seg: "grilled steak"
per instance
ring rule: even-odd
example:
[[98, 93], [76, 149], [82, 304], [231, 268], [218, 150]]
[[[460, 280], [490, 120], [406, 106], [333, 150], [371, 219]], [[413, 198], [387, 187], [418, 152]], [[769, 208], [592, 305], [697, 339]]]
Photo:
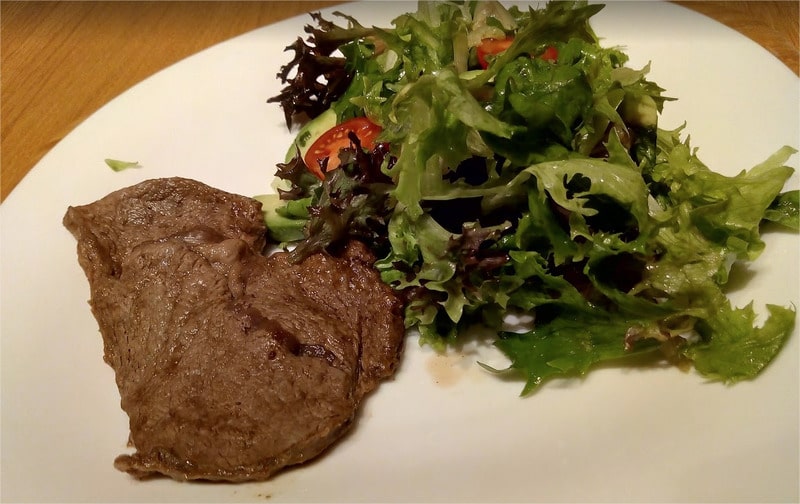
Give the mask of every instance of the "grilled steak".
[[373, 257], [361, 243], [349, 243], [341, 257], [317, 254], [296, 265], [289, 262], [285, 253], [263, 255], [265, 235], [259, 202], [186, 179], [154, 179], [113, 193], [92, 204], [68, 208], [63, 224], [76, 236], [79, 262], [89, 279], [92, 309], [104, 341], [104, 360], [114, 369], [122, 407], [130, 418], [130, 443], [137, 451], [117, 457], [115, 467], [139, 477], [160, 473], [175, 478], [238, 481], [265, 479], [284, 466], [301, 463], [318, 455], [349, 429], [364, 396], [396, 371], [404, 333], [400, 302], [372, 268]]

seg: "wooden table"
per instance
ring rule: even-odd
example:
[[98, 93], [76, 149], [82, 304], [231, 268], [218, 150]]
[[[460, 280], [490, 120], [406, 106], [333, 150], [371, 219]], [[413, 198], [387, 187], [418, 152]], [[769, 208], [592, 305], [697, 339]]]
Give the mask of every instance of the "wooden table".
[[[4, 199], [41, 157], [83, 120], [110, 100], [155, 72], [207, 47], [258, 27], [305, 12], [321, 9], [341, 2], [319, 0], [263, 2], [13, 2], [4, 0], [0, 4], [1, 63], [0, 74], [0, 202]], [[798, 1], [767, 1], [763, 2], [678, 2], [733, 27], [765, 47], [798, 74]]]

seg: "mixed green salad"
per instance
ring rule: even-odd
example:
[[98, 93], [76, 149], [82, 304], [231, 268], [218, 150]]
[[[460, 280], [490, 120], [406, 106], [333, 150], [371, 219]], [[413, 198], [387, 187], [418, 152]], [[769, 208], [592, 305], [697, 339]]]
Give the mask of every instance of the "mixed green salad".
[[723, 292], [734, 261], [754, 261], [765, 247], [760, 234], [765, 221], [798, 230], [798, 190], [782, 192], [794, 169], [784, 164], [797, 151], [787, 145], [753, 169], [728, 177], [710, 170], [696, 155], [682, 129], [659, 129], [658, 117], [669, 98], [657, 84], [648, 80], [648, 68], [631, 69], [621, 48], [601, 47], [589, 21], [604, 6], [582, 2], [551, 2], [540, 8], [509, 8], [491, 1], [419, 2], [417, 11], [399, 16], [387, 27], [368, 27], [337, 11], [337, 23], [312, 13], [314, 24], [288, 48], [295, 55], [278, 73], [286, 87], [269, 101], [281, 104], [288, 127], [300, 129], [276, 175], [276, 194], [261, 197], [271, 238], [290, 250], [295, 261], [320, 250], [331, 251], [352, 238], [371, 246], [381, 278], [405, 298], [405, 325], [419, 331], [421, 342], [442, 349], [464, 337], [465, 328], [478, 324], [497, 334], [494, 343], [510, 360], [510, 371], [523, 373], [526, 394], [550, 378], [581, 374], [600, 362], [620, 362], [649, 353], [695, 369], [711, 379], [731, 382], [754, 377], [774, 358], [794, 329], [795, 306], [768, 305], [766, 321], [757, 326], [754, 306], [734, 307]]

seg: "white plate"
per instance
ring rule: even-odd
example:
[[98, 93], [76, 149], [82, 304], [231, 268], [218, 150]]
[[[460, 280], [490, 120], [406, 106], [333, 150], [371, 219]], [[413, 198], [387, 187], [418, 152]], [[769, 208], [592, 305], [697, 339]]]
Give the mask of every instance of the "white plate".
[[[110, 368], [103, 363], [101, 337], [87, 305], [88, 285], [77, 263], [73, 238], [60, 224], [67, 205], [92, 202], [111, 191], [152, 177], [180, 175], [250, 196], [265, 191], [290, 139], [279, 108], [265, 101], [280, 90], [274, 74], [290, 54], [282, 52], [311, 18], [304, 16], [248, 33], [195, 55], [137, 85], [96, 112], [46, 155], [2, 204], [2, 501], [37, 501], [379, 501], [798, 501], [798, 334], [758, 380], [729, 388], [674, 369], [602, 369], [581, 380], [553, 382], [531, 397], [519, 398], [522, 383], [501, 381], [480, 369], [469, 351], [440, 358], [409, 340], [400, 375], [369, 398], [354, 432], [316, 462], [257, 484], [180, 484], [167, 479], [139, 482], [111, 467], [114, 457], [126, 449], [127, 425]], [[636, 68], [652, 60], [652, 78], [681, 100], [668, 104], [661, 125], [674, 128], [685, 120], [702, 159], [714, 169], [731, 174], [756, 164], [784, 144], [800, 145], [798, 78], [765, 50], [720, 24], [672, 4], [612, 3], [594, 19], [594, 27], [607, 45], [625, 45]], [[767, 252], [745, 272], [753, 277], [731, 294], [738, 306], [748, 302], [800, 305], [797, 234], [775, 233], [766, 236]], [[415, 5], [392, 2], [341, 6], [364, 22], [382, 24]], [[102, 163], [108, 157], [139, 161], [144, 168], [114, 173]]]

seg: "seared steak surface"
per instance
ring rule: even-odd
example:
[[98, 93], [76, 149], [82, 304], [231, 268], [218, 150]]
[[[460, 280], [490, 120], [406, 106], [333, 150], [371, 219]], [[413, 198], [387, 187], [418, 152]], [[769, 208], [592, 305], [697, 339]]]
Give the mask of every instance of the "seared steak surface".
[[114, 369], [122, 407], [130, 418], [130, 442], [137, 451], [117, 457], [115, 467], [139, 477], [160, 473], [174, 478], [239, 481], [265, 479], [284, 466], [301, 463], [318, 455], [350, 427], [363, 397], [395, 372], [404, 333], [400, 301], [371, 268], [374, 259], [362, 244], [350, 243], [341, 257], [317, 254], [298, 264], [289, 263], [285, 254], [263, 255], [265, 231], [259, 202], [186, 179], [173, 178], [147, 181], [111, 194], [92, 204], [68, 208], [63, 223], [77, 239], [78, 259], [89, 280], [92, 309], [104, 341], [104, 360]]

